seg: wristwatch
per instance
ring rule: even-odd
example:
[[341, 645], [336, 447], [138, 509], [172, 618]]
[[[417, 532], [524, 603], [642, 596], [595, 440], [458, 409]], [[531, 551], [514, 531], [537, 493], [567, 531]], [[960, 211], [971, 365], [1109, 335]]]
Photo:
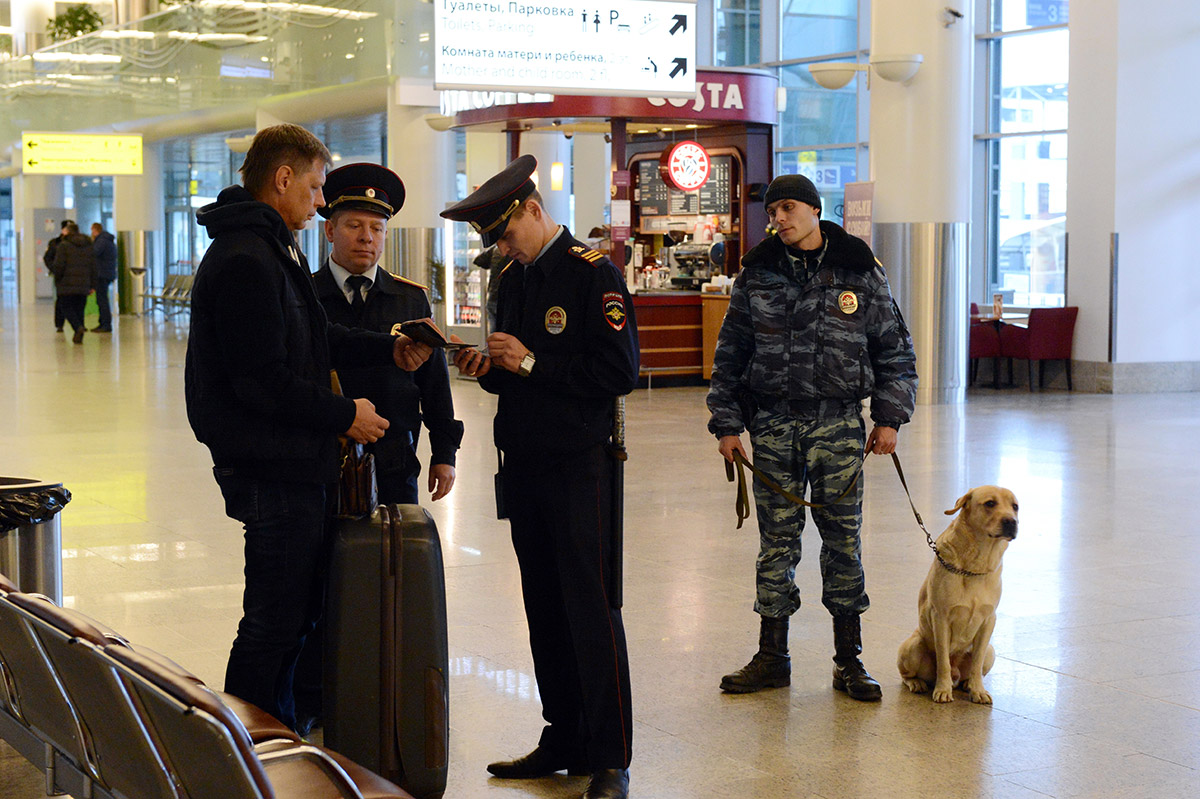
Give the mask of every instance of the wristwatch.
[[532, 352], [528, 352], [519, 364], [517, 372], [520, 377], [528, 377], [535, 365], [535, 357]]

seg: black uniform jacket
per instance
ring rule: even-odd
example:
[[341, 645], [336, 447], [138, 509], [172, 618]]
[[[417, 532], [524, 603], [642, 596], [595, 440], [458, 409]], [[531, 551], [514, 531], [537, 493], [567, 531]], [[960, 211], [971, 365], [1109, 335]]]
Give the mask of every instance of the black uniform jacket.
[[215, 465], [265, 479], [326, 483], [337, 479], [337, 435], [348, 429], [356, 416], [353, 400], [335, 395], [330, 388], [330, 367], [373, 364], [382, 369], [396, 369], [392, 360], [393, 337], [330, 325], [313, 289], [309, 268], [281, 216], [272, 207], [257, 201], [241, 185], [223, 189], [216, 202], [198, 211], [197, 220], [214, 239], [196, 272], [185, 371], [185, 389], [188, 417], [196, 438], [210, 448]]
[[[339, 379], [346, 396], [367, 398], [374, 404], [378, 413], [393, 425], [376, 448], [377, 455], [389, 448], [383, 443], [397, 432], [416, 431], [423, 420], [430, 433], [431, 463], [452, 465], [463, 434], [463, 424], [455, 420], [445, 350], [435, 349], [429, 360], [413, 373], [395, 369], [361, 368], [339, 369]], [[376, 270], [376, 280], [367, 293], [362, 318], [358, 320], [327, 263], [313, 275], [317, 295], [331, 322], [349, 327], [356, 327], [389, 334], [395, 324], [413, 319], [430, 318], [433, 312], [422, 286], [392, 275], [381, 267]]]
[[[523, 377], [495, 366], [478, 381], [485, 390], [500, 395], [494, 429], [496, 445], [506, 453], [528, 456], [578, 452], [610, 438], [615, 398], [630, 392], [636, 385], [639, 367], [638, 338], [632, 304], [622, 275], [608, 259], [575, 239], [565, 229], [547, 252], [530, 266], [512, 262], [500, 276], [497, 331], [514, 335], [533, 353], [537, 361], [530, 376]], [[526, 281], [538, 288], [527, 298]]]

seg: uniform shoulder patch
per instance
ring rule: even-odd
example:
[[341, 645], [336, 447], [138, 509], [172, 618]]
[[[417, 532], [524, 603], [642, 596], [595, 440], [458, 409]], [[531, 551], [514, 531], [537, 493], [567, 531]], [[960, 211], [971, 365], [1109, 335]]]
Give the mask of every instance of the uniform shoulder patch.
[[606, 322], [616, 331], [621, 331], [625, 326], [627, 315], [625, 308], [623, 295], [619, 292], [613, 291], [604, 293], [602, 297], [603, 313]]
[[393, 274], [400, 282], [416, 287], [424, 291], [428, 291], [428, 287], [405, 277]]
[[605, 255], [599, 251], [582, 245], [576, 245], [568, 248], [568, 253], [594, 266], [597, 266], [606, 259]]

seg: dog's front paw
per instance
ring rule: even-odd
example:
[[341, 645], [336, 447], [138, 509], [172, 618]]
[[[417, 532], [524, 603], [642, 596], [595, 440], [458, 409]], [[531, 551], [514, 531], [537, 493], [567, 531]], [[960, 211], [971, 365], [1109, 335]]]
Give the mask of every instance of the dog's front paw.
[[940, 703], [948, 703], [954, 701], [952, 684], [943, 686], [939, 684], [933, 688], [933, 701]]
[[903, 680], [904, 685], [913, 693], [924, 693], [930, 691], [930, 684], [919, 678], [908, 678]]
[[993, 700], [989, 693], [985, 690], [981, 688], [979, 689], [970, 689], [970, 697], [972, 702], [985, 705], [993, 705]]

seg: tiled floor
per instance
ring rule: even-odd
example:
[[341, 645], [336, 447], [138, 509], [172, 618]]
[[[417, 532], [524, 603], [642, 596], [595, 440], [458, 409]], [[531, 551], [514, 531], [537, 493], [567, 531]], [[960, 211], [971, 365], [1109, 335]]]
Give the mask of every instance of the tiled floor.
[[[995, 706], [974, 706], [962, 696], [945, 707], [903, 690], [894, 665], [896, 649], [916, 624], [916, 593], [932, 558], [887, 459], [868, 462], [865, 551], [872, 610], [864, 617], [865, 663], [885, 687], [882, 704], [860, 704], [830, 690], [831, 629], [819, 593], [814, 544], [798, 578], [807, 603], [792, 621], [793, 685], [753, 695], [725, 696], [716, 689], [721, 675], [743, 664], [754, 650], [757, 620], [751, 609], [755, 525], [734, 531], [733, 495], [707, 432], [702, 388], [653, 389], [630, 396], [625, 613], [632, 663], [636, 730], [631, 793], [643, 799], [989, 797], [1190, 797], [1200, 795], [1200, 534], [1196, 522], [1200, 395], [1107, 396], [977, 390], [964, 405], [923, 407], [902, 433], [900, 450], [916, 503], [936, 536], [946, 522], [940, 512], [973, 484], [998, 483], [1014, 489], [1021, 502], [1022, 531], [1005, 558], [1005, 590], [993, 643], [1000, 657], [987, 682]], [[122, 318], [114, 336], [88, 335], [80, 347], [52, 331], [49, 304], [17, 310], [10, 302], [0, 305], [0, 468], [3, 474], [62, 480], [75, 496], [63, 515], [65, 600], [138, 641], [164, 651], [218, 686], [240, 604], [241, 530], [224, 516], [206, 452], [192, 437], [184, 413], [182, 382], [186, 327], [178, 323]], [[487, 779], [485, 763], [532, 748], [541, 726], [507, 525], [492, 519], [490, 421], [494, 402], [472, 383], [455, 381], [455, 400], [467, 430], [454, 494], [430, 508], [443, 535], [450, 620], [452, 760], [448, 797], [574, 797], [585, 787], [577, 778], [508, 783]], [[39, 774], [10, 752], [0, 756], [0, 799], [41, 797]]]

